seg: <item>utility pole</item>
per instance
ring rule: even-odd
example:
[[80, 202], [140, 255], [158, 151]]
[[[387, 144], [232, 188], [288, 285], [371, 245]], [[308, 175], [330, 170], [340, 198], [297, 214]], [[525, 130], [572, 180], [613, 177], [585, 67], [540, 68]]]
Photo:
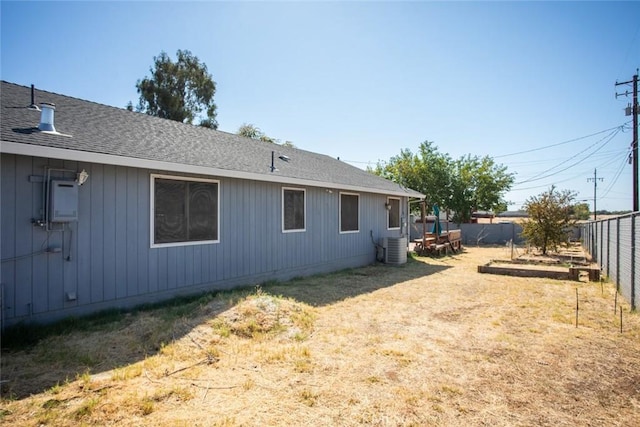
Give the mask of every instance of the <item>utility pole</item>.
[[[616, 82], [615, 86], [630, 84], [632, 84], [633, 90], [632, 89], [633, 103], [631, 108], [627, 108], [627, 115], [633, 115], [633, 137], [632, 146], [633, 188], [633, 211], [636, 212], [640, 210], [639, 206], [640, 202], [638, 190], [638, 116], [639, 112], [638, 99], [638, 69], [636, 73], [630, 81], [620, 83]], [[627, 97], [631, 93], [627, 90], [623, 93], [615, 93], [616, 98], [619, 96], [623, 96]]]
[[592, 178], [587, 178], [587, 182], [593, 181], [594, 183], [594, 193], [593, 200], [594, 210], [593, 214], [594, 218], [594, 222], [597, 218], [597, 213], [596, 215], [597, 210], [596, 206], [597, 188], [597, 182], [598, 180], [602, 182], [604, 178], [598, 178], [597, 175], [597, 169], [594, 169], [594, 177]]

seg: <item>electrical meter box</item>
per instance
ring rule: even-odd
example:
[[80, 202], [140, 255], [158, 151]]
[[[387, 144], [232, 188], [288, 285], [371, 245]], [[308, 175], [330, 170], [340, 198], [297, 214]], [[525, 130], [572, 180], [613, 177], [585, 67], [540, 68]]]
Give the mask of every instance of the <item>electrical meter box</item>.
[[52, 180], [50, 186], [49, 221], [60, 223], [78, 221], [78, 184], [74, 181]]

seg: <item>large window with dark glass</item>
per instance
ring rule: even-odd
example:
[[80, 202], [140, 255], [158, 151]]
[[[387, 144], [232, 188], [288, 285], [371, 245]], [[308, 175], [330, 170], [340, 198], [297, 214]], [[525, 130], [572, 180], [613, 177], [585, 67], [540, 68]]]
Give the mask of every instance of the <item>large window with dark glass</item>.
[[340, 193], [340, 233], [359, 232], [359, 195], [351, 193]]
[[400, 199], [394, 198], [388, 198], [387, 205], [389, 206], [388, 211], [388, 229], [400, 229]]
[[205, 242], [214, 242], [219, 240], [218, 219], [218, 203], [219, 185], [218, 181], [154, 175], [152, 179], [152, 207], [153, 211], [152, 220], [152, 245], [175, 244], [191, 244]]
[[282, 208], [283, 216], [282, 220], [284, 232], [301, 231], [305, 231], [305, 189], [289, 188], [282, 188]]

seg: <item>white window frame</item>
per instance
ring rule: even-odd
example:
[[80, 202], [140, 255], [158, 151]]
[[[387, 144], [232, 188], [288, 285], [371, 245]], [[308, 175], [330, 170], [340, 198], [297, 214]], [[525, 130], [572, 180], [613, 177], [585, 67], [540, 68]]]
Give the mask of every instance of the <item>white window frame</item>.
[[391, 206], [392, 206], [390, 202], [392, 200], [397, 200], [398, 202], [398, 226], [396, 227], [390, 227], [389, 221], [390, 219], [391, 210], [388, 210], [387, 213], [386, 217], [387, 221], [387, 230], [399, 230], [401, 227], [401, 199], [397, 197], [387, 197], [387, 204]]
[[[360, 233], [360, 213], [361, 209], [360, 204], [360, 193], [344, 192], [339, 192], [339, 208], [338, 212], [339, 220], [339, 233], [343, 234]], [[355, 230], [348, 230], [342, 231], [342, 195], [354, 196], [358, 197], [357, 198], [357, 222], [358, 228]]]
[[[307, 211], [306, 204], [307, 200], [305, 188], [289, 187], [282, 187], [281, 194], [281, 228], [283, 233], [287, 233], [306, 232], [307, 218]], [[304, 228], [300, 229], [294, 229], [286, 230], [285, 227], [285, 191], [301, 191], [303, 194], [303, 199], [304, 221]]]
[[[221, 231], [220, 226], [220, 202], [221, 186], [219, 180], [211, 179], [198, 178], [183, 176], [156, 174], [150, 174], [150, 248], [156, 248], [182, 246], [187, 246], [209, 244], [219, 243]], [[163, 179], [181, 181], [215, 183], [217, 186], [217, 210], [216, 214], [218, 237], [216, 240], [206, 240], [163, 243], [155, 243], [155, 179]]]

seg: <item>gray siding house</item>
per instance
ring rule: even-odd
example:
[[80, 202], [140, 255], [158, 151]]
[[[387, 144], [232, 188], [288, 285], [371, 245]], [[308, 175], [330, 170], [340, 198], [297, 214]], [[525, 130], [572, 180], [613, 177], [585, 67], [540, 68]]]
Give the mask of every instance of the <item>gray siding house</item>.
[[0, 194], [0, 303], [3, 326], [23, 322], [49, 322], [66, 316], [86, 314], [109, 308], [123, 308], [202, 291], [224, 289], [366, 265], [375, 262], [381, 251], [378, 243], [387, 238], [408, 236], [408, 202], [421, 194], [324, 155], [167, 120], [2, 81], [1, 85]]

